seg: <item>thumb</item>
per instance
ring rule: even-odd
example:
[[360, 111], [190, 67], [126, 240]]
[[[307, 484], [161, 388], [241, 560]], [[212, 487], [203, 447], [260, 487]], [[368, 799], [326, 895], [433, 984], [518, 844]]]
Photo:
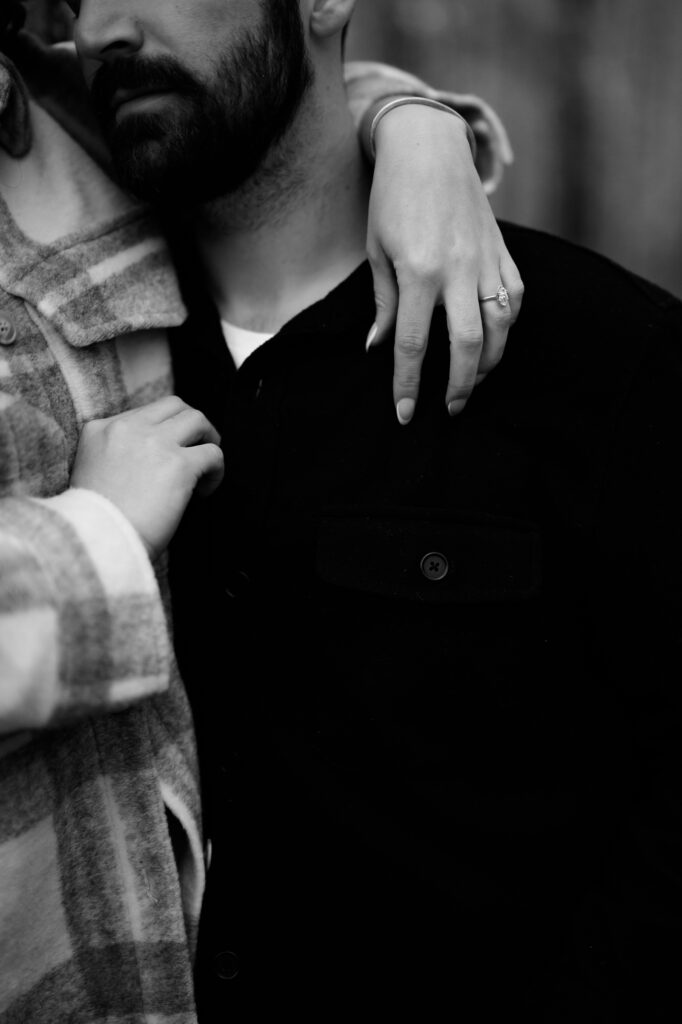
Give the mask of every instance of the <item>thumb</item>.
[[367, 341], [367, 350], [379, 344], [394, 333], [397, 316], [398, 304], [398, 286], [392, 265], [382, 251], [378, 256], [370, 257], [370, 263], [373, 275], [376, 310], [376, 319], [369, 333]]

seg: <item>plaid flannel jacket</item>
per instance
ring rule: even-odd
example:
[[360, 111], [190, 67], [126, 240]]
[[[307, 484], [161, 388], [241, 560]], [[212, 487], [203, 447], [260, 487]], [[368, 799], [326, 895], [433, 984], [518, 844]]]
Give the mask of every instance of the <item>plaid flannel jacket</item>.
[[[68, 487], [82, 423], [146, 403], [172, 391], [172, 376], [165, 329], [182, 321], [185, 313], [164, 241], [146, 210], [119, 192], [92, 157], [102, 156], [100, 142], [89, 133], [86, 109], [79, 110], [71, 53], [42, 50], [27, 42], [18, 52], [40, 106], [31, 100], [14, 65], [0, 53], [0, 1023], [189, 1024], [195, 1020], [192, 962], [204, 877], [197, 760], [191, 715], [172, 654], [165, 562], [152, 566], [135, 531], [115, 506], [95, 493]], [[409, 76], [368, 65], [352, 71], [351, 97], [357, 116], [378, 95], [426, 89]]]
[[191, 717], [172, 656], [167, 618], [168, 598], [163, 561], [153, 569], [134, 529], [112, 504], [94, 493], [69, 489], [69, 478], [82, 423], [148, 402], [171, 391], [171, 371], [164, 329], [186, 315], [163, 240], [144, 209], [129, 202], [50, 116], [28, 101], [20, 81], [5, 60], [0, 70], [7, 147], [0, 151], [0, 750], [0, 1021], [7, 1022], [194, 1020], [191, 959], [204, 879], [197, 766]]

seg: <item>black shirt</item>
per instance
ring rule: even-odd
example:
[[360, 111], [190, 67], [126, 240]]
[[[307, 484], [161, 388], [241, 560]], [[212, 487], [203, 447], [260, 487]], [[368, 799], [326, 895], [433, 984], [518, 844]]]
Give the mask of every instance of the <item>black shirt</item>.
[[176, 370], [182, 396], [207, 410], [223, 437], [227, 479], [216, 499], [194, 508], [176, 545], [174, 576], [179, 654], [196, 710], [213, 856], [200, 939], [198, 994], [203, 1020], [262, 1019], [286, 1010], [305, 1020], [326, 1020], [342, 1007], [392, 1016], [411, 1005], [429, 1020], [437, 1009], [482, 1021], [518, 1010], [528, 1019], [597, 1019], [642, 997], [652, 1020], [651, 990], [662, 993], [679, 941], [679, 889], [672, 880], [680, 817], [663, 810], [679, 768], [679, 688], [671, 664], [680, 643], [680, 503], [674, 478], [679, 460], [680, 304], [596, 255], [534, 232], [508, 227], [506, 239], [527, 285], [526, 300], [501, 366], [477, 389], [463, 414], [451, 420], [444, 405], [449, 350], [445, 317], [435, 314], [415, 421], [401, 429], [392, 406], [390, 345], [365, 354], [364, 342], [374, 314], [371, 274], [365, 265], [325, 299], [300, 315], [235, 369], [220, 337], [216, 311], [189, 286], [194, 318], [175, 338]]

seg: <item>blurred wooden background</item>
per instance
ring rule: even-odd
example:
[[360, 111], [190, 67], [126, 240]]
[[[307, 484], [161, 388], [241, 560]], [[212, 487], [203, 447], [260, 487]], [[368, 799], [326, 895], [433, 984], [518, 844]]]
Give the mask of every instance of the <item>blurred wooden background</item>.
[[[553, 231], [597, 249], [682, 296], [682, 0], [358, 0], [347, 55], [385, 60], [408, 68], [439, 87], [480, 93], [495, 107], [508, 127], [516, 159], [492, 201], [497, 215]], [[48, 13], [55, 0], [34, 0], [33, 23], [44, 35], [63, 35], [65, 23]]]
[[508, 128], [516, 158], [493, 202], [497, 215], [552, 231], [595, 248], [682, 296], [682, 0], [359, 0], [351, 33], [349, 56], [380, 58], [404, 66], [439, 86], [480, 93], [495, 107]]

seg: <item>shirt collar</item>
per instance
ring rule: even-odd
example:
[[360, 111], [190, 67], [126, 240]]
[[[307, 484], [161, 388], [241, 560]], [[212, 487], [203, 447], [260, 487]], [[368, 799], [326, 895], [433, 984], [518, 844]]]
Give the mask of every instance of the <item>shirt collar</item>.
[[0, 52], [0, 146], [15, 158], [22, 157], [29, 151], [31, 143], [31, 131], [27, 92], [23, 82], [15, 66], [6, 55]]
[[372, 273], [369, 262], [365, 260], [353, 272], [322, 299], [308, 307], [283, 326], [280, 333], [304, 335], [309, 334], [318, 335], [322, 332], [344, 333], [358, 325], [367, 323], [370, 328], [375, 312], [375, 305]]

